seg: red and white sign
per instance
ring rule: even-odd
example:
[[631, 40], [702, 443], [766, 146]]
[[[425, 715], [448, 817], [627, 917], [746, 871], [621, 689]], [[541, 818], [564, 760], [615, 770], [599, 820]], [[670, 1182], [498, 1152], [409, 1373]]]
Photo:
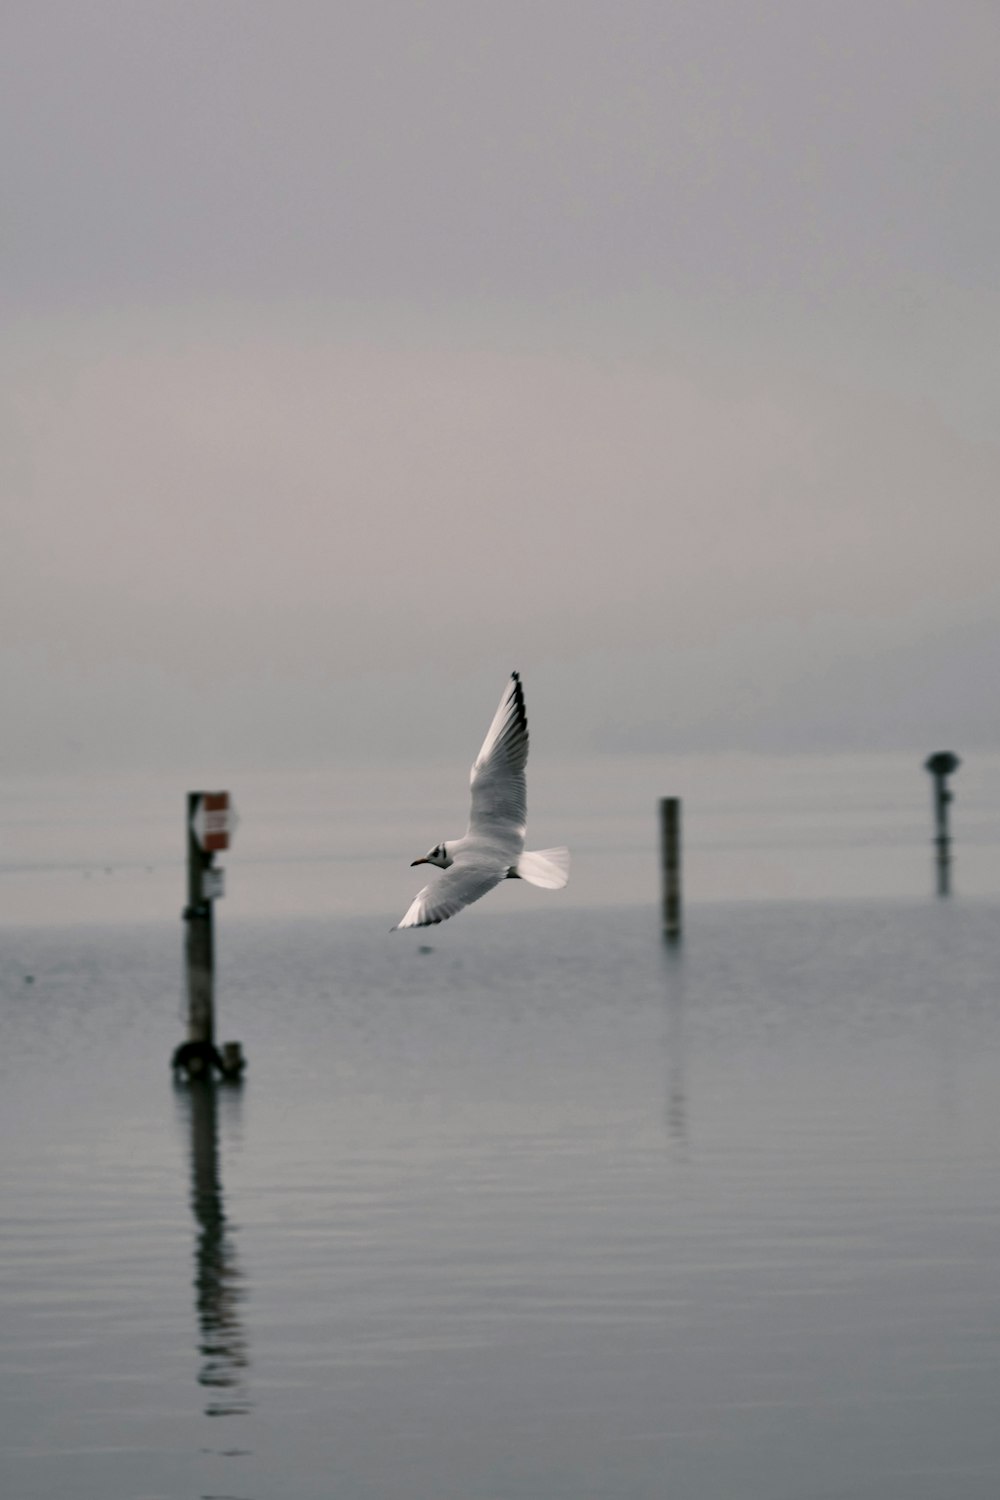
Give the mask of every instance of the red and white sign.
[[200, 793], [191, 822], [192, 831], [197, 842], [205, 853], [219, 852], [228, 849], [237, 821], [236, 812], [228, 792]]

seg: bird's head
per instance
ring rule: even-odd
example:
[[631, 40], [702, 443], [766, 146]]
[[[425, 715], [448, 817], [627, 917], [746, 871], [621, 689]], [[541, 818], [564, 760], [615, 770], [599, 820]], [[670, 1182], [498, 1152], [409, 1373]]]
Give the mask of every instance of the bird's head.
[[412, 862], [411, 867], [423, 864], [429, 864], [444, 868], [448, 868], [454, 862], [448, 851], [446, 843], [443, 841], [437, 845], [426, 855]]

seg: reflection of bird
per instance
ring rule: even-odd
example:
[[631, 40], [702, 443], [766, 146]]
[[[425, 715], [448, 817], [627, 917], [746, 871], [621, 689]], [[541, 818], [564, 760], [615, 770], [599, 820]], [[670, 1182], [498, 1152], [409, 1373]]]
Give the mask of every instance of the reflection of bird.
[[468, 830], [462, 838], [440, 842], [425, 856], [412, 863], [437, 865], [446, 872], [433, 884], [422, 888], [397, 927], [407, 928], [439, 923], [481, 897], [506, 878], [520, 878], [547, 889], [561, 889], [568, 881], [569, 853], [564, 848], [525, 852], [526, 812], [525, 770], [528, 751], [528, 731], [523, 692], [518, 672], [513, 672], [471, 773], [471, 806]]

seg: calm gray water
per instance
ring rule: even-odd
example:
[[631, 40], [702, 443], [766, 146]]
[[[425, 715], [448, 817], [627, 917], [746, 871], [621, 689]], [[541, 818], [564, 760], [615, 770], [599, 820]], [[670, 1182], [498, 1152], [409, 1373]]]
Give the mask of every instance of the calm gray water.
[[[416, 888], [408, 860], [462, 825], [465, 777], [452, 768], [244, 778], [233, 786], [243, 817], [217, 919], [220, 1039], [239, 1037], [250, 1061], [243, 1087], [199, 1090], [172, 1084], [168, 1061], [182, 1034], [183, 783], [27, 779], [0, 785], [0, 1114], [4, 1224], [0, 1289], [0, 1494], [17, 1500], [553, 1500], [968, 1500], [1000, 1494], [1000, 759], [969, 758], [958, 777], [956, 896], [933, 899], [929, 787], [918, 756], [823, 760], [593, 763], [532, 768], [532, 841], [574, 847], [574, 882], [559, 896], [508, 885], [458, 920], [428, 933], [388, 934]], [[655, 907], [655, 795], [684, 795], [688, 925], [681, 949], [662, 947]]]
[[166, 1064], [180, 1034], [180, 924], [10, 928], [0, 958], [4, 1237], [2, 1312], [3, 1493], [19, 1500], [179, 1497], [575, 1500], [995, 1496], [1000, 1478], [1000, 1044], [997, 911], [990, 902], [715, 904], [693, 910], [681, 950], [661, 947], [652, 906], [481, 912], [414, 943], [369, 919], [220, 923], [221, 1035], [241, 1038], [251, 1065], [241, 1089], [173, 1087]]

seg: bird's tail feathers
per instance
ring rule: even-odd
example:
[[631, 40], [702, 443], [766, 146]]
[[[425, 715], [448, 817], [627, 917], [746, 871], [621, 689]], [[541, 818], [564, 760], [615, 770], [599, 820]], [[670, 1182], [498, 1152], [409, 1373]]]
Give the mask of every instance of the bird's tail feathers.
[[566, 886], [569, 878], [570, 856], [568, 849], [560, 847], [537, 851], [525, 851], [520, 855], [516, 867], [518, 877], [536, 886], [548, 889], [561, 889]]

